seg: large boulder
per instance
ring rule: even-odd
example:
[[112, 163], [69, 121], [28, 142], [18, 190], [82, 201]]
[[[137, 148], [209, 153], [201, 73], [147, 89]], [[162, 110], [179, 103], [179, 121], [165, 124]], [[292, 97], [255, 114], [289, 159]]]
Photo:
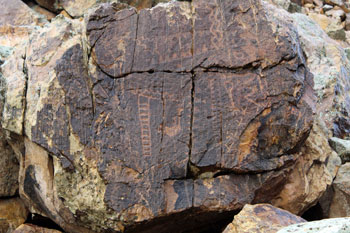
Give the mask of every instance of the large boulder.
[[22, 142], [14, 146], [20, 158], [20, 194], [30, 211], [50, 218], [68, 232], [112, 231], [141, 232], [160, 232], [199, 231], [208, 225], [230, 218], [247, 203], [268, 202], [278, 195], [286, 181], [312, 126], [314, 105], [312, 76], [308, 70], [293, 26], [279, 28], [266, 16], [266, 12], [260, 1], [217, 1], [195, 0], [191, 2], [172, 2], [139, 11], [119, 3], [103, 4], [91, 11], [83, 21], [56, 17], [51, 24], [33, 32], [24, 57], [7, 61], [14, 71], [3, 76], [7, 87], [2, 121], [4, 128], [13, 134], [22, 135]]
[[277, 24], [277, 28], [292, 24], [297, 31], [301, 46], [306, 56], [306, 63], [314, 77], [314, 83], [313, 87], [316, 92], [317, 100], [313, 130], [303, 146], [301, 150], [302, 154], [299, 158], [297, 164], [285, 186], [277, 198], [274, 199], [270, 202], [295, 214], [301, 214], [316, 203], [324, 194], [329, 188], [341, 163], [339, 156], [335, 153], [329, 145], [328, 140], [334, 135], [338, 137], [344, 137], [350, 128], [347, 124], [347, 120], [350, 110], [350, 83], [348, 77], [350, 74], [350, 64], [346, 57], [344, 49], [335, 41], [330, 38], [320, 27], [317, 23], [305, 15], [297, 13], [291, 14], [284, 10], [270, 4], [264, 4], [271, 20]]
[[239, 214], [235, 215], [234, 220], [227, 227], [222, 233], [275, 233], [279, 230], [287, 226], [299, 223], [307, 222], [305, 220], [297, 216], [286, 211], [272, 206], [268, 204], [260, 204], [252, 205], [246, 204]]

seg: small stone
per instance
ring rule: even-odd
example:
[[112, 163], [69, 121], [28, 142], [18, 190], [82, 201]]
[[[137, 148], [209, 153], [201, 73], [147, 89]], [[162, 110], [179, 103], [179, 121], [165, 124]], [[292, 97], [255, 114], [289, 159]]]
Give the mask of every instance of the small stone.
[[341, 158], [343, 162], [349, 162], [350, 160], [350, 140], [346, 140], [334, 137], [331, 137], [329, 141], [330, 145], [338, 154]]
[[330, 31], [327, 33], [329, 36], [330, 37], [333, 39], [337, 40], [346, 41], [346, 34], [344, 29], [340, 29], [335, 31]]
[[328, 11], [334, 8], [333, 7], [333, 6], [327, 4], [326, 3], [323, 7], [324, 12]]
[[229, 224], [223, 233], [274, 233], [278, 230], [286, 226], [298, 223], [302, 223], [306, 221], [299, 217], [284, 210], [280, 209], [268, 204], [262, 204], [252, 205], [246, 204], [239, 214], [235, 216], [233, 222]]
[[325, 12], [325, 13], [327, 16], [331, 16], [333, 18], [339, 18], [343, 20], [344, 18], [345, 20], [345, 13], [342, 9], [338, 7], [334, 7], [334, 8], [330, 10]]
[[343, 0], [325, 0], [326, 3], [332, 5], [336, 5], [340, 6], [344, 5], [344, 4]]
[[349, 31], [350, 29], [350, 13], [348, 13], [346, 14], [345, 25], [345, 30]]
[[295, 3], [291, 2], [288, 9], [288, 12], [293, 13], [297, 13], [295, 12], [301, 13], [302, 9], [303, 8], [299, 5]]

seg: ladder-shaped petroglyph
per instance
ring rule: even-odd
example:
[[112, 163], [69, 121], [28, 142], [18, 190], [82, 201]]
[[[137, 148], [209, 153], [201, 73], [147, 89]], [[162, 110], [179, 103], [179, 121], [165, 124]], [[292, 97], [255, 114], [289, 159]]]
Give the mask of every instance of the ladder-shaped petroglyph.
[[152, 145], [151, 140], [150, 116], [150, 98], [146, 96], [142, 95], [139, 95], [138, 98], [139, 119], [139, 120], [141, 128], [141, 135], [142, 155], [145, 156], [150, 156], [151, 154], [151, 149]]

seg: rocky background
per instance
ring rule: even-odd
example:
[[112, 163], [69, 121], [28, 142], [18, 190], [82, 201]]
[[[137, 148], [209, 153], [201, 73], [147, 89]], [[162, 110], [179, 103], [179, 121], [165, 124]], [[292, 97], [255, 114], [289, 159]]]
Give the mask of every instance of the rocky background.
[[325, 229], [329, 232], [349, 232], [350, 211], [350, 2], [343, 0], [204, 0], [182, 1], [128, 0], [118, 1], [100, 0], [0, 0], [0, 232], [84, 233], [103, 232], [194, 232], [318, 232]]

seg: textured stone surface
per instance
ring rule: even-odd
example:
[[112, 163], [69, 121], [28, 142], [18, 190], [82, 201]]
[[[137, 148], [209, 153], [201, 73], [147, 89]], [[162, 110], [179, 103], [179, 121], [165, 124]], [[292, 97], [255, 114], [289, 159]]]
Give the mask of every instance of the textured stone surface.
[[333, 137], [331, 138], [330, 138], [329, 142], [331, 146], [338, 154], [341, 158], [343, 162], [343, 163], [348, 162], [350, 161], [350, 140], [344, 140], [339, 138]]
[[27, 217], [28, 213], [28, 212], [21, 200], [18, 198], [14, 198], [12, 199], [4, 199], [0, 200], [0, 232], [11, 232], [17, 228], [19, 226], [24, 223]]
[[336, 178], [333, 183], [332, 188], [333, 186], [334, 193], [330, 207], [329, 217], [349, 217], [350, 215], [350, 207], [349, 209], [350, 201], [350, 191], [349, 193], [350, 187], [350, 163], [346, 163], [339, 168]]
[[[345, 53], [338, 43], [328, 37], [326, 33], [313, 21], [309, 18], [317, 18], [320, 15], [310, 14], [310, 17], [300, 14], [290, 14], [271, 5], [265, 5], [269, 18], [277, 24], [277, 28], [286, 25], [293, 24], [298, 32], [299, 39], [306, 56], [306, 62], [314, 76], [314, 86], [317, 96], [317, 103], [315, 109], [316, 114], [312, 132], [301, 150], [302, 153], [289, 180], [278, 197], [271, 202], [277, 205], [284, 208], [296, 214], [300, 214], [317, 202], [330, 185], [340, 165], [340, 158], [332, 150], [328, 144], [328, 138], [332, 137], [332, 133], [340, 137], [345, 138], [349, 129], [347, 122], [350, 105], [349, 93], [350, 87], [349, 79], [347, 77], [349, 73], [349, 62], [345, 57]], [[320, 25], [327, 29], [329, 21], [327, 18], [324, 25], [321, 21]], [[328, 203], [322, 201], [322, 208], [327, 209]], [[326, 17], [320, 16], [317, 20], [320, 21]]]
[[284, 228], [278, 231], [277, 233], [287, 233], [291, 232], [298, 233], [305, 233], [303, 232], [314, 233], [324, 232], [333, 233], [346, 233], [350, 231], [350, 229], [349, 218], [336, 218], [334, 219], [327, 219], [319, 221], [310, 222], [299, 224], [292, 225]]
[[[25, 135], [24, 153], [21, 157], [20, 194], [32, 212], [47, 216], [60, 225], [66, 232], [113, 231], [140, 232], [177, 232], [185, 230], [196, 232], [223, 219], [248, 203], [267, 202], [278, 194], [286, 181], [293, 164], [298, 159], [300, 147], [311, 130], [313, 107], [312, 77], [306, 67], [296, 34], [291, 26], [277, 29], [266, 17], [260, 1], [211, 1], [198, 0], [190, 2], [173, 2], [138, 11], [121, 3], [103, 4], [88, 14], [84, 21], [56, 18], [48, 25], [32, 34], [24, 59], [19, 73], [25, 76], [24, 84], [16, 86], [18, 92], [4, 113], [4, 124], [11, 132]], [[18, 107], [17, 115], [11, 113]]]
[[15, 233], [61, 233], [61, 231], [41, 227], [30, 224], [21, 224], [17, 229], [12, 232]]
[[15, 155], [15, 154], [10, 146], [5, 139], [5, 136], [1, 130], [0, 133], [0, 197], [5, 197], [14, 196], [18, 190], [18, 183], [19, 163]]
[[243, 208], [238, 215], [235, 215], [233, 222], [229, 224], [223, 233], [274, 233], [282, 228], [293, 224], [306, 222], [305, 220], [284, 210], [274, 207], [268, 204], [261, 204], [251, 205], [247, 204]]
[[37, 25], [41, 25], [47, 21], [37, 14], [24, 3], [20, 0], [1, 0], [0, 23], [0, 45], [3, 46], [12, 47], [22, 43], [29, 38], [29, 35], [33, 29], [33, 26]]
[[295, 214], [301, 215], [305, 211], [316, 203], [331, 184], [341, 164], [340, 160], [336, 153], [329, 146], [326, 135], [321, 126], [319, 120], [314, 123], [313, 129], [301, 150], [302, 154], [298, 160], [294, 169], [291, 174], [287, 183], [280, 194], [270, 202], [274, 205], [287, 210]]

